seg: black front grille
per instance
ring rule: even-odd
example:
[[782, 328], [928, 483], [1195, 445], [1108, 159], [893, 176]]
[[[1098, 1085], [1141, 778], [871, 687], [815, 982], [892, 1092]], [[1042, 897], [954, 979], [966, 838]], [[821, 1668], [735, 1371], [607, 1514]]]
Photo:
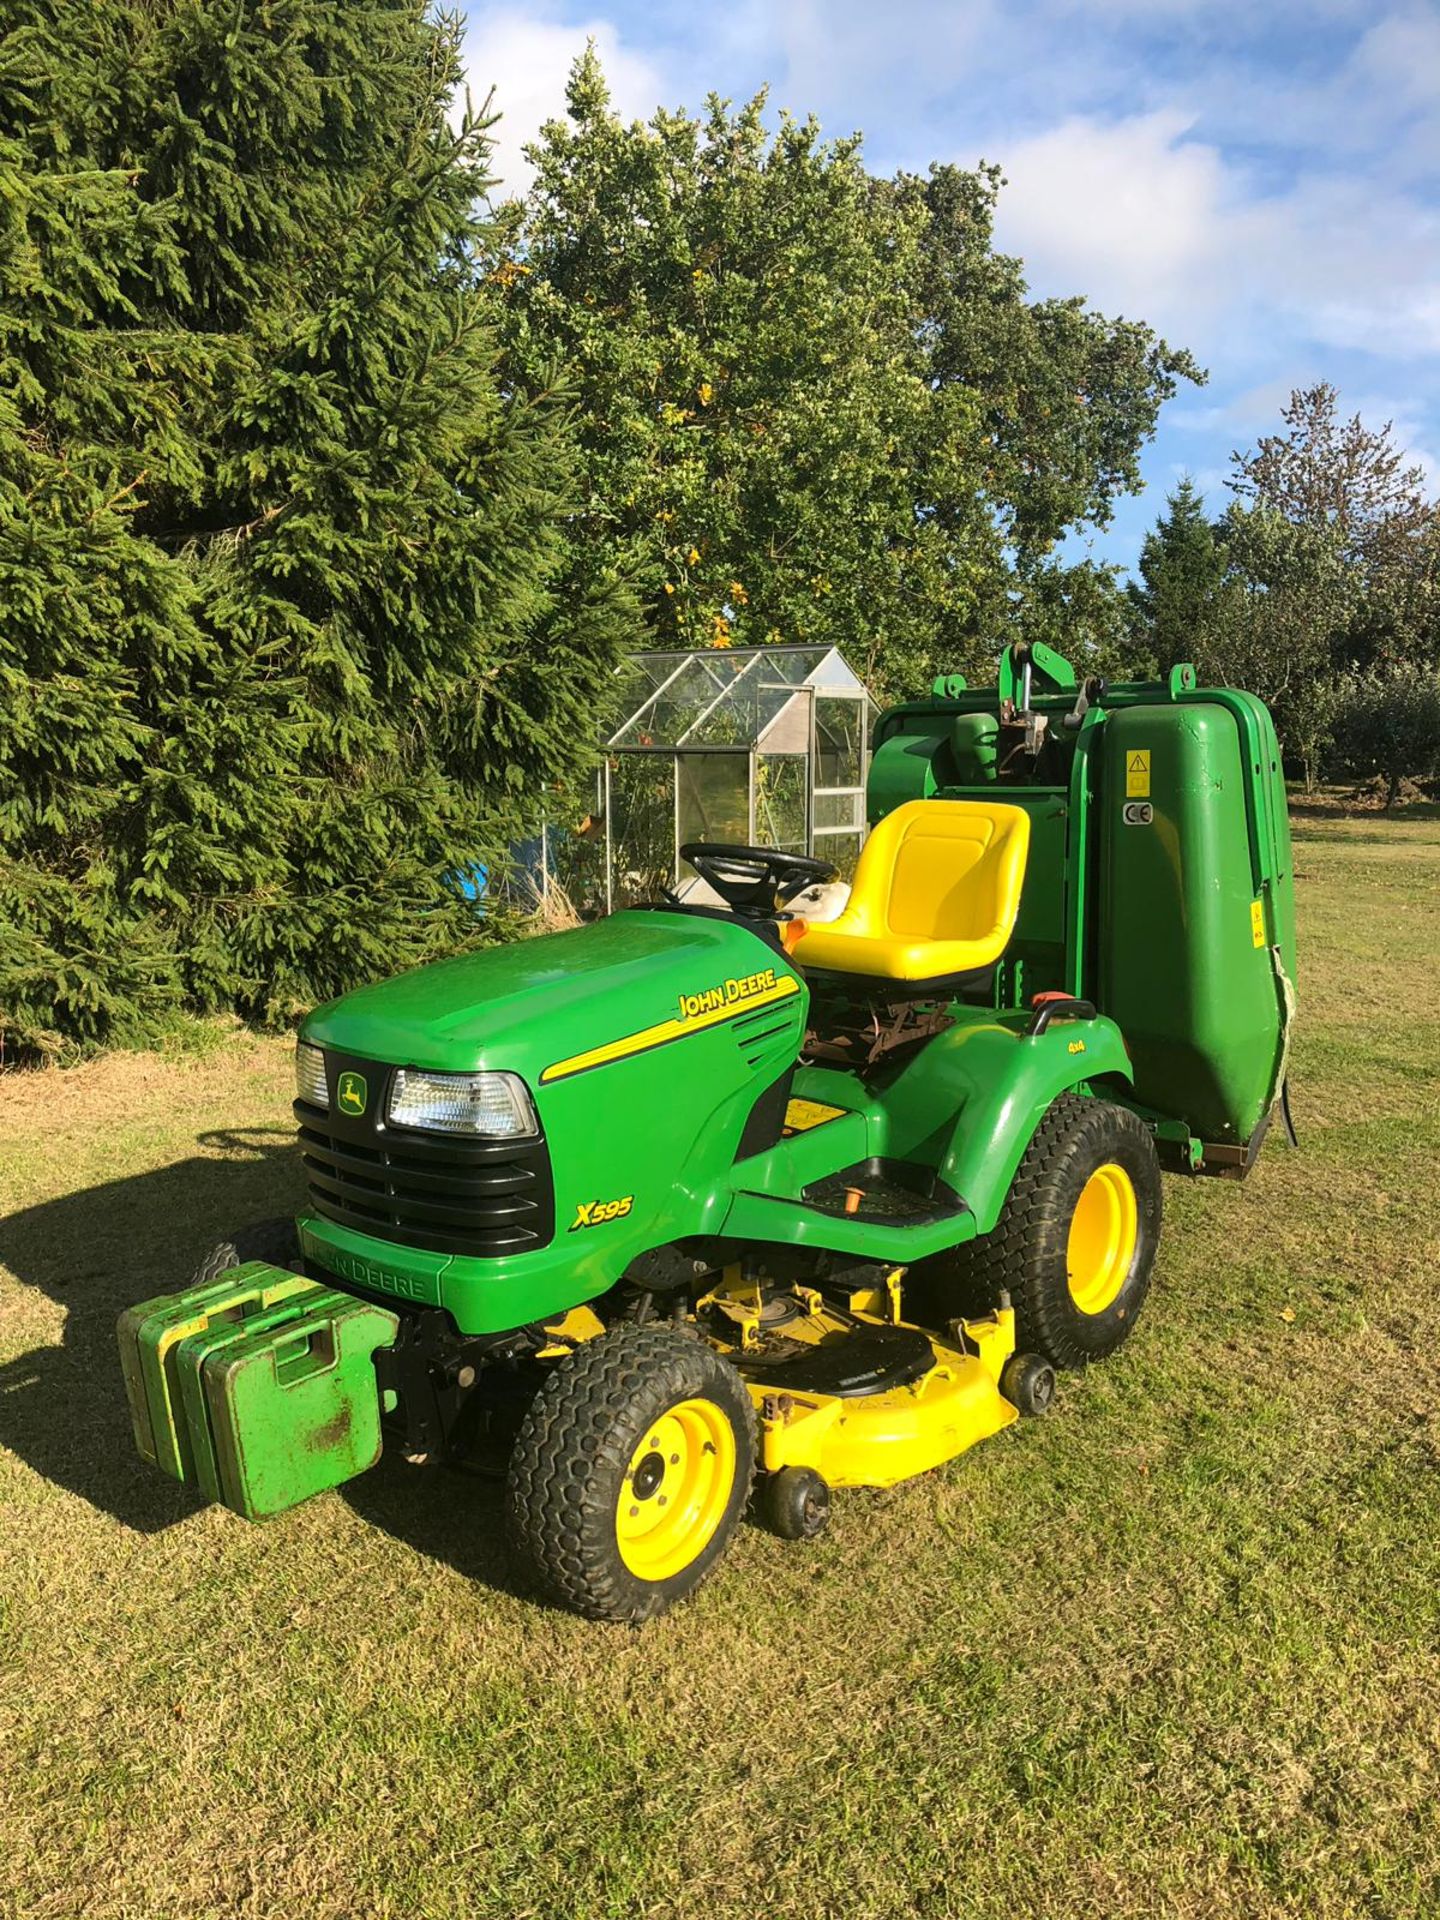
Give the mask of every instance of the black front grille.
[[363, 1062], [374, 1104], [363, 1118], [336, 1114], [336, 1076], [350, 1061], [327, 1054], [331, 1100], [330, 1112], [297, 1099], [294, 1108], [312, 1208], [325, 1218], [382, 1239], [430, 1250], [480, 1256], [521, 1253], [548, 1245], [554, 1234], [554, 1195], [548, 1151], [544, 1139], [483, 1141], [384, 1126], [390, 1071]]

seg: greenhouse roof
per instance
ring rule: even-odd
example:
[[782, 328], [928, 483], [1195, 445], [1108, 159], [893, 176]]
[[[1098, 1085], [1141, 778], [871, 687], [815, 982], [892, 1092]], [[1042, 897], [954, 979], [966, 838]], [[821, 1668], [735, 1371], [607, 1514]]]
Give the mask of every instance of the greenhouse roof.
[[787, 707], [809, 689], [825, 695], [863, 699], [866, 689], [836, 649], [817, 646], [777, 645], [764, 647], [642, 652], [629, 656], [620, 671], [627, 677], [628, 715], [607, 742], [608, 746], [652, 751], [699, 747], [733, 746], [742, 749], [760, 745]]

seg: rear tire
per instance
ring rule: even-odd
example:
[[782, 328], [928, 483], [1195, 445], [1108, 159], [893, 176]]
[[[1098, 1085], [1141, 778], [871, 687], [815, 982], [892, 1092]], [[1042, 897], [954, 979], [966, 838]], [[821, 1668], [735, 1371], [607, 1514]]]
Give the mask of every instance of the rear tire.
[[214, 1247], [194, 1272], [189, 1285], [198, 1286], [210, 1283], [232, 1268], [256, 1259], [300, 1274], [304, 1269], [297, 1230], [293, 1219], [281, 1217], [251, 1223]]
[[719, 1561], [747, 1505], [756, 1460], [755, 1419], [750, 1397], [734, 1368], [705, 1344], [672, 1329], [620, 1324], [554, 1364], [522, 1423], [506, 1479], [506, 1521], [513, 1553], [551, 1601], [595, 1619], [634, 1622], [657, 1615], [694, 1590]]
[[967, 1313], [992, 1311], [1006, 1291], [1015, 1310], [1017, 1349], [1042, 1356], [1058, 1368], [1073, 1368], [1110, 1355], [1127, 1339], [1150, 1288], [1162, 1217], [1161, 1177], [1153, 1137], [1135, 1114], [1113, 1103], [1066, 1093], [1048, 1108], [1025, 1151], [994, 1232], [938, 1258], [926, 1277]]

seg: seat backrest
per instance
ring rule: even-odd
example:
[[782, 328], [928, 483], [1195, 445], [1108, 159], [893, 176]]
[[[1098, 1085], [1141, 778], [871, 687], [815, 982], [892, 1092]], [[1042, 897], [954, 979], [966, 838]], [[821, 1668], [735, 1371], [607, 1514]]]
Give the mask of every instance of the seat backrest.
[[865, 846], [856, 876], [855, 893], [862, 896], [861, 912], [874, 932], [912, 940], [982, 940], [1003, 928], [1007, 938], [1018, 910], [1029, 836], [1029, 818], [1023, 809], [999, 803], [935, 800], [908, 802], [878, 823]]

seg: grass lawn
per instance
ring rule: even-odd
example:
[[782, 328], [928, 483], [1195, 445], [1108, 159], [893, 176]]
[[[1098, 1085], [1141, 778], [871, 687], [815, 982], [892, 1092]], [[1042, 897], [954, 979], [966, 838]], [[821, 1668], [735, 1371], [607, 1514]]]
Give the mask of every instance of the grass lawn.
[[788, 1546], [748, 1526], [714, 1579], [680, 1612], [637, 1631], [600, 1627], [541, 1609], [512, 1587], [498, 1546], [498, 1499], [487, 1482], [388, 1461], [349, 1488], [260, 1528], [195, 1503], [132, 1456], [112, 1328], [121, 1306], [176, 1285], [228, 1225], [285, 1209], [298, 1190], [288, 1148], [289, 1047], [237, 1037], [195, 1057], [125, 1057], [0, 1083], [0, 1914], [32, 1920], [590, 1916], [1065, 1916], [1343, 1917], [1440, 1915], [1440, 1181], [1440, 819], [1316, 816], [1297, 820], [1303, 1012], [1293, 1067], [1301, 1153], [1272, 1140], [1248, 1184], [1167, 1182], [1167, 1228], [1153, 1300], [1125, 1352], [1087, 1377], [1066, 1376], [1056, 1411], [889, 1495], [842, 1495], [830, 1534], [812, 1547]]

